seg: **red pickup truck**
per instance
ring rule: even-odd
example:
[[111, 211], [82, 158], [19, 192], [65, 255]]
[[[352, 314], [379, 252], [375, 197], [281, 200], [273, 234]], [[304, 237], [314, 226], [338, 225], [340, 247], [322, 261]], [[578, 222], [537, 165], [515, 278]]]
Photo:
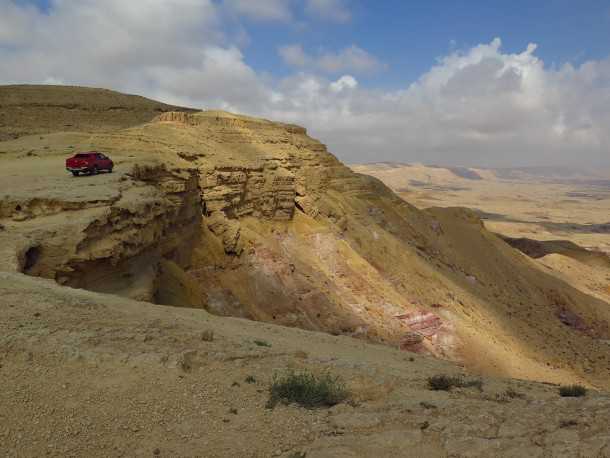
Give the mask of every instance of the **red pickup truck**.
[[113, 170], [114, 164], [112, 160], [103, 154], [96, 151], [92, 151], [90, 152], [84, 152], [76, 154], [66, 160], [66, 169], [75, 176], [77, 176], [81, 173], [96, 174], [103, 170], [107, 170], [110, 174]]

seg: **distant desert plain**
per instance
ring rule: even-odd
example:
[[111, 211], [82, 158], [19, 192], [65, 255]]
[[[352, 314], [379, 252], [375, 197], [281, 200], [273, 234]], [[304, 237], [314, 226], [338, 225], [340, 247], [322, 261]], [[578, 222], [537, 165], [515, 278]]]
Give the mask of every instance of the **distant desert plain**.
[[421, 209], [436, 207], [467, 207], [478, 213], [487, 229], [502, 236], [512, 245], [538, 261], [550, 272], [586, 292], [607, 301], [610, 297], [610, 197], [610, 170], [571, 169], [558, 167], [484, 168], [450, 167], [419, 164], [387, 163], [352, 164], [354, 172], [376, 177], [407, 201]]

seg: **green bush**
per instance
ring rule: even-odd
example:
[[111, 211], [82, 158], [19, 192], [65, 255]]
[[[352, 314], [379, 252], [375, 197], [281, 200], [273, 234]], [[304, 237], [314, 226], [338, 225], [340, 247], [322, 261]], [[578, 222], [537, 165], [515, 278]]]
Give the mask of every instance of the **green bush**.
[[268, 408], [273, 408], [280, 402], [287, 404], [294, 403], [306, 408], [326, 407], [330, 407], [340, 403], [348, 398], [349, 394], [342, 380], [338, 377], [333, 376], [327, 373], [320, 375], [307, 372], [290, 372], [282, 376], [276, 376], [270, 388], [270, 396], [267, 405]]
[[580, 385], [575, 384], [575, 385], [560, 386], [559, 391], [560, 396], [565, 397], [581, 397], [586, 395], [587, 391], [585, 387]]
[[439, 391], [449, 391], [455, 387], [462, 388], [475, 387], [482, 391], [483, 384], [483, 380], [465, 380], [459, 376], [437, 375], [428, 378], [428, 386], [430, 390]]
[[428, 378], [428, 385], [429, 389], [436, 391], [448, 391], [452, 388], [456, 386], [460, 386], [462, 380], [460, 377], [456, 377], [444, 375], [436, 375]]
[[265, 347], [271, 347], [271, 344], [266, 341], [262, 340], [255, 340], [252, 342], [258, 346]]

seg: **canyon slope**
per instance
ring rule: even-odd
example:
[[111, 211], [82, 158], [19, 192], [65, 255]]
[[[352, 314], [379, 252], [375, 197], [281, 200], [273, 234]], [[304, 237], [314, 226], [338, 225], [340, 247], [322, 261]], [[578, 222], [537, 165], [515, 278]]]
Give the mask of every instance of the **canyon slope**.
[[353, 170], [379, 178], [400, 196], [420, 208], [464, 206], [471, 209], [483, 219], [486, 229], [498, 234], [508, 243], [532, 258], [548, 272], [558, 277], [587, 293], [610, 303], [610, 170], [551, 167], [539, 167], [504, 169], [491, 169], [433, 166], [420, 164], [372, 163], [351, 166]]
[[[48, 278], [63, 286], [83, 289], [158, 304], [198, 308], [217, 314], [359, 338], [366, 341], [455, 361], [472, 371], [485, 374], [560, 383], [579, 382], [598, 389], [610, 389], [610, 307], [607, 301], [578, 289], [486, 229], [478, 214], [465, 208], [418, 209], [401, 198], [378, 179], [353, 172], [330, 154], [322, 143], [309, 137], [303, 127], [218, 111], [174, 111], [142, 109], [131, 124], [115, 126], [104, 110], [94, 129], [87, 125], [45, 125], [45, 131], [26, 136], [19, 128], [21, 116], [12, 116], [12, 104], [0, 105], [4, 132], [22, 132], [0, 143], [0, 270], [7, 272], [2, 281], [8, 284], [25, 275]], [[116, 162], [115, 173], [73, 178], [62, 168], [65, 158], [80, 150], [101, 150]], [[50, 88], [39, 87], [23, 93], [21, 105], [38, 113]], [[104, 93], [91, 99], [107, 107]], [[53, 104], [47, 104], [42, 112], [52, 116]], [[31, 299], [32, 288], [22, 293]]]
[[488, 229], [512, 238], [528, 238], [542, 241], [569, 240], [588, 249], [610, 253], [610, 170], [560, 167], [491, 168], [433, 166], [424, 164], [372, 163], [350, 166], [354, 171], [373, 176], [381, 180], [394, 191], [418, 208], [463, 206], [473, 209], [483, 218]]

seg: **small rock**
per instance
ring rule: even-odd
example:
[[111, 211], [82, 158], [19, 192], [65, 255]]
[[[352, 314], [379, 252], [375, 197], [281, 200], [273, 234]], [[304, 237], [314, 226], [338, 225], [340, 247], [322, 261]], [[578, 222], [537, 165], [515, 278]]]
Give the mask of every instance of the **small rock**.
[[577, 426], [579, 422], [573, 419], [568, 419], [570, 420], [561, 420], [560, 423], [560, 428], [567, 428], [573, 426]]
[[155, 448], [153, 451], [153, 455], [157, 456], [160, 455], [160, 450], [159, 448]]
[[401, 341], [401, 346], [409, 346], [418, 344], [422, 342], [424, 338], [420, 333], [414, 332], [406, 332]]
[[206, 330], [201, 333], [201, 340], [206, 342], [210, 342], [214, 341], [214, 332], [211, 330]]

